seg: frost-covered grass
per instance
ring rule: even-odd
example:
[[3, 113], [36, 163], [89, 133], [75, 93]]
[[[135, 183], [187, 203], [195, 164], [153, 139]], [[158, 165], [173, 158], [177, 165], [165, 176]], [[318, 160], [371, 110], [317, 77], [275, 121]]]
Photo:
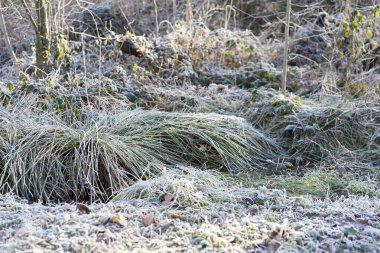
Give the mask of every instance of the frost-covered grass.
[[268, 159], [275, 156], [277, 147], [275, 142], [258, 131], [242, 118], [212, 114], [170, 113], [155, 111], [131, 110], [112, 112], [90, 112], [69, 124], [54, 114], [42, 111], [30, 110], [30, 102], [25, 105], [16, 105], [10, 110], [0, 107], [0, 145], [2, 164], [0, 171], [0, 188], [3, 193], [10, 192], [29, 199], [53, 200], [60, 199], [90, 199], [94, 201], [96, 197], [107, 198], [122, 186], [129, 185], [137, 179], [150, 177], [164, 165], [181, 165], [191, 164], [207, 168], [224, 169], [234, 173], [245, 168], [264, 169]]
[[360, 172], [340, 171], [333, 167], [326, 168], [323, 167], [319, 168], [314, 168], [298, 174], [289, 170], [277, 175], [263, 175], [259, 173], [253, 174], [248, 172], [239, 174], [236, 177], [244, 182], [243, 185], [250, 187], [256, 187], [260, 185], [264, 185], [270, 188], [274, 188], [284, 190], [292, 196], [296, 196], [309, 195], [321, 198], [338, 197], [342, 195], [347, 196], [351, 195], [372, 196], [380, 197], [380, 186], [377, 173], [370, 173], [360, 174]]
[[[345, 51], [342, 59], [328, 49], [320, 54], [318, 47], [335, 40], [339, 33], [309, 34], [315, 26], [296, 27], [296, 36], [315, 38], [320, 42], [305, 45], [298, 39], [292, 40], [301, 51], [292, 57], [314, 58], [312, 47], [327, 61], [290, 66], [288, 91], [295, 94], [279, 95], [277, 90], [281, 68], [283, 42], [274, 34], [276, 21], [258, 37], [249, 31], [240, 31], [235, 21], [236, 10], [225, 1], [222, 9], [211, 5], [209, 1], [187, 1], [202, 9], [208, 2], [207, 18], [182, 21], [174, 15], [168, 34], [146, 34], [148, 54], [143, 59], [121, 54], [118, 46], [108, 42], [116, 38], [113, 34], [102, 43], [94, 43], [94, 38], [85, 36], [79, 41], [69, 41], [71, 70], [54, 71], [42, 80], [27, 72], [33, 56], [20, 56], [19, 70], [9, 62], [0, 67], [0, 93], [4, 107], [0, 107], [0, 252], [340, 252], [380, 252], [379, 187], [377, 171], [380, 157], [380, 116], [376, 68], [360, 74], [362, 58], [352, 68], [353, 87], [339, 88], [337, 83], [345, 64]], [[131, 3], [143, 14], [131, 26], [147, 19], [164, 18], [159, 7], [152, 16], [152, 5]], [[222, 14], [224, 29], [208, 25], [206, 19], [218, 19], [216, 11]], [[91, 211], [79, 211], [73, 201], [85, 201]], [[350, 94], [355, 85], [363, 91]], [[181, 2], [180, 8], [191, 6]], [[131, 109], [141, 107], [151, 110]], [[31, 96], [20, 100], [27, 93]]]
[[[198, 170], [194, 168], [168, 168], [163, 174], [149, 181], [151, 194], [141, 194], [127, 200], [112, 201], [108, 203], [94, 203], [88, 206], [92, 211], [87, 214], [76, 209], [74, 204], [43, 205], [39, 203], [30, 204], [11, 195], [0, 195], [0, 252], [153, 252], [284, 252], [376, 252], [380, 250], [380, 223], [378, 217], [380, 202], [377, 197], [357, 196], [352, 195], [335, 199], [321, 199], [309, 196], [290, 197], [283, 190], [275, 190], [264, 187], [245, 188], [217, 173]], [[175, 196], [181, 197], [182, 203], [175, 198], [169, 200], [160, 198], [163, 188]], [[190, 198], [196, 199], [202, 193], [207, 205], [196, 205]], [[186, 188], [175, 188], [184, 181], [193, 186]], [[225, 198], [213, 198], [209, 190], [225, 196]], [[154, 218], [154, 222], [145, 222], [148, 215]], [[130, 186], [130, 192], [138, 186]], [[184, 175], [183, 179], [175, 175]]]
[[228, 186], [226, 180], [221, 180], [222, 174], [216, 171], [203, 171], [187, 167], [178, 167], [175, 169], [164, 169], [160, 175], [151, 179], [139, 181], [131, 186], [120, 190], [113, 198], [114, 201], [140, 199], [146, 199], [158, 203], [164, 203], [164, 207], [179, 208], [190, 206], [197, 208], [203, 207], [211, 204], [212, 199], [219, 199], [224, 198], [230, 202], [233, 198], [226, 193], [222, 193], [217, 189]]

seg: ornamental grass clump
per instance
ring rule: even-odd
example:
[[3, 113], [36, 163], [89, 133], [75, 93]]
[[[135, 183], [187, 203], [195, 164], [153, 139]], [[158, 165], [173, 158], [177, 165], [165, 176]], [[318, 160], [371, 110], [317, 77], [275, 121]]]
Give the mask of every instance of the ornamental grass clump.
[[272, 158], [277, 153], [275, 142], [253, 128], [242, 118], [208, 114], [170, 113], [155, 111], [132, 110], [112, 112], [88, 112], [69, 124], [55, 114], [28, 108], [36, 108], [27, 104], [23, 106], [16, 106], [10, 111], [0, 107], [0, 148], [1, 152], [0, 187], [1, 192], [13, 192], [20, 196], [34, 200], [94, 200], [98, 198], [106, 199], [113, 195], [115, 191], [140, 179], [145, 179], [159, 171], [162, 166], [185, 165], [192, 165], [206, 168], [225, 169], [233, 173], [245, 169], [265, 169], [267, 160]]

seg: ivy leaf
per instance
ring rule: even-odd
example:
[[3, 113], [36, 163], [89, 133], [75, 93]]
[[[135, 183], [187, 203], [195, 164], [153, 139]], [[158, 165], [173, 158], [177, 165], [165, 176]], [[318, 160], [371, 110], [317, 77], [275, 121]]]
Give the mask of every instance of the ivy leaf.
[[13, 91], [14, 89], [14, 85], [12, 83], [8, 83], [7, 82], [6, 87], [9, 91]]
[[61, 59], [64, 55], [65, 54], [61, 51], [60, 50], [58, 57], [57, 55], [57, 60]]
[[345, 232], [348, 234], [356, 235], [358, 233], [356, 229], [353, 227], [349, 227], [351, 228], [347, 228]]

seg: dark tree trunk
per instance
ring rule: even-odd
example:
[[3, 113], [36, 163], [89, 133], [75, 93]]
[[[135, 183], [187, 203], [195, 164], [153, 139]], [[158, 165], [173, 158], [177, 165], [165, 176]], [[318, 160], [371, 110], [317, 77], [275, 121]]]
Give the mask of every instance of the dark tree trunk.
[[42, 76], [49, 72], [50, 68], [50, 63], [49, 59], [50, 53], [50, 31], [49, 18], [47, 4], [47, 0], [36, 0], [35, 4], [36, 8], [37, 17], [36, 38], [35, 49], [36, 47], [36, 59], [37, 75]]

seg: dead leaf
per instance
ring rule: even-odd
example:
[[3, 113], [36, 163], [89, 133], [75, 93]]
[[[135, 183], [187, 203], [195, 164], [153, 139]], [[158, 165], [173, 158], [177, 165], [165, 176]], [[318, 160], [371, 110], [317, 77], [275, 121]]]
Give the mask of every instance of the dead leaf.
[[175, 195], [169, 193], [165, 194], [165, 195], [162, 202], [163, 205], [168, 205], [174, 200], [174, 196]]
[[80, 203], [77, 203], [76, 208], [81, 212], [85, 212], [83, 213], [89, 214], [91, 211], [91, 209], [84, 204]]
[[168, 217], [173, 219], [177, 219], [181, 218], [181, 216], [179, 212], [175, 211], [171, 211], [167, 213]]
[[198, 147], [198, 150], [203, 152], [210, 151], [211, 150], [211, 146], [209, 145], [200, 144]]
[[275, 229], [270, 232], [270, 238], [275, 238], [279, 237], [280, 233], [280, 229], [281, 229], [280, 227], [276, 227]]
[[364, 218], [359, 218], [355, 221], [359, 224], [364, 225], [369, 225], [369, 220]]
[[350, 222], [355, 222], [355, 221], [352, 217], [348, 216], [345, 218], [345, 221]]
[[153, 224], [156, 224], [156, 220], [154, 214], [155, 213], [150, 213], [146, 214], [143, 218], [143, 223], [145, 226], [149, 226]]
[[104, 224], [111, 223], [113, 223], [118, 225], [122, 227], [126, 226], [125, 225], [123, 221], [122, 220], [120, 213], [117, 213], [115, 214], [111, 217], [106, 220]]
[[357, 218], [355, 219], [349, 216], [347, 216], [344, 220], [344, 221], [352, 223], [355, 223], [361, 225], [367, 225], [369, 224], [369, 220], [365, 218]]
[[295, 204], [297, 205], [293, 205], [292, 209], [295, 211], [303, 211], [305, 208], [306, 207], [302, 204]]

